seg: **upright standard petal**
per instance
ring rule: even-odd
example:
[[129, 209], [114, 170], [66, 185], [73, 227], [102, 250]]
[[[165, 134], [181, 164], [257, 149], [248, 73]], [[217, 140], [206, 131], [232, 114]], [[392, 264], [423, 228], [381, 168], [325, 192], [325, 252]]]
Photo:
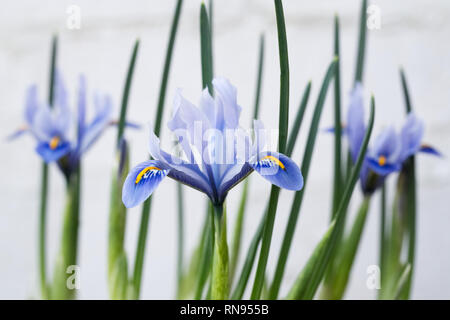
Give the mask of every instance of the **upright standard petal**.
[[122, 200], [127, 209], [138, 205], [147, 199], [153, 192], [162, 180], [169, 172], [160, 161], [150, 160], [139, 164], [130, 171], [124, 183], [122, 191]]
[[364, 136], [366, 130], [364, 120], [363, 94], [362, 90], [362, 86], [360, 83], [356, 83], [356, 84], [350, 95], [350, 102], [348, 111], [347, 116], [347, 127], [346, 132], [348, 135], [350, 151], [351, 151], [352, 161], [355, 162], [357, 158]]
[[105, 129], [109, 124], [112, 114], [112, 103], [110, 97], [106, 95], [96, 95], [94, 101], [95, 105], [96, 113], [93, 119], [84, 129], [81, 136], [80, 141], [79, 152], [82, 153], [86, 152], [94, 142], [98, 139]]
[[[217, 95], [216, 100], [216, 108], [221, 109], [216, 111], [223, 116], [224, 124], [226, 128], [234, 129], [239, 126], [239, 119], [242, 108], [237, 104], [237, 90], [228, 80], [224, 78], [219, 77], [212, 80], [214, 91]], [[222, 129], [217, 127], [215, 128]]]
[[250, 164], [254, 170], [258, 172], [262, 177], [279, 187], [290, 190], [300, 190], [303, 186], [303, 177], [299, 168], [296, 163], [283, 154], [275, 152], [262, 152], [255, 160], [250, 162]]
[[424, 126], [423, 122], [419, 119], [412, 113], [408, 114], [408, 115], [404, 125], [401, 131], [401, 153], [400, 157], [402, 161], [406, 160], [410, 156], [414, 154], [420, 150], [421, 144], [424, 132]]

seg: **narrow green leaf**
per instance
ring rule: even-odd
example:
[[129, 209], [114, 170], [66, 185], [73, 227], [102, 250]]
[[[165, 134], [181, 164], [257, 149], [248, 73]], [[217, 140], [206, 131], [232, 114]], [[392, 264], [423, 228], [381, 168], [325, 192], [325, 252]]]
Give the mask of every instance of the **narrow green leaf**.
[[337, 59], [336, 57], [329, 66], [323, 81], [319, 94], [310, 128], [302, 162], [301, 169], [304, 179], [304, 185], [302, 190], [296, 192], [287, 224], [285, 229], [284, 236], [278, 259], [273, 281], [269, 293], [269, 299], [275, 299], [278, 295], [279, 290], [284, 273], [285, 267], [295, 230], [302, 202], [308, 179], [308, 175], [320, 121], [321, 116], [329, 85], [332, 79], [335, 74]]
[[[281, 0], [274, 0], [276, 16], [280, 66], [280, 95], [279, 118], [279, 135], [278, 148], [280, 153], [285, 153], [287, 141], [289, 105], [289, 66], [287, 40], [284, 14]], [[270, 248], [273, 229], [280, 190], [277, 186], [272, 186], [267, 214], [266, 222], [263, 233], [261, 248], [258, 264], [251, 296], [251, 300], [259, 299], [262, 290]]]
[[[230, 268], [230, 285], [232, 282], [234, 277], [237, 264], [239, 257], [240, 250], [241, 244], [241, 236], [245, 210], [247, 201], [248, 191], [249, 179], [245, 179], [244, 185], [234, 229], [233, 236], [233, 240], [231, 249]], [[262, 84], [263, 66], [264, 60], [264, 33], [260, 37], [259, 47], [257, 79], [256, 83], [255, 100], [253, 115], [253, 119], [257, 119], [259, 115], [259, 109], [261, 92]]]
[[[49, 298], [46, 267], [46, 232], [48, 188], [48, 165], [43, 161], [42, 163], [41, 176], [40, 199], [38, 235], [39, 253], [39, 259], [38, 263], [39, 267], [41, 297], [45, 299]], [[58, 41], [57, 36], [53, 36], [52, 40], [49, 77], [48, 96], [48, 105], [53, 108], [55, 74], [56, 69], [57, 49]]]
[[411, 269], [411, 265], [407, 264], [404, 268], [399, 279], [395, 293], [395, 300], [403, 299], [404, 294], [406, 287], [408, 284], [410, 277]]
[[234, 291], [231, 297], [232, 300], [238, 300], [242, 299], [245, 289], [246, 288], [255, 259], [260, 242], [264, 228], [267, 214], [267, 209], [266, 209], [262, 218], [254, 235], [250, 244], [240, 276], [238, 282]]
[[367, 10], [367, 0], [362, 0], [361, 11], [360, 13], [359, 32], [358, 48], [357, 55], [357, 61], [355, 75], [355, 82], [362, 82], [365, 52], [366, 40], [366, 32]]
[[[128, 263], [124, 247], [124, 241], [125, 237], [127, 209], [122, 202], [122, 187], [127, 175], [129, 171], [129, 151], [125, 138], [120, 143], [119, 149], [117, 151], [115, 162], [112, 173], [112, 179], [110, 195], [109, 229], [108, 240], [108, 276], [110, 297], [113, 299], [126, 299], [127, 289], [121, 287], [124, 283], [123, 278], [128, 279], [128, 274], [121, 274], [125, 269], [128, 273]], [[125, 262], [126, 268], [123, 267]]]
[[209, 21], [207, 11], [204, 3], [202, 3], [200, 13], [200, 29], [201, 51], [202, 77], [202, 89], [207, 87], [211, 95], [213, 94], [212, 79], [213, 81], [213, 66], [212, 47], [211, 40], [212, 40]]
[[121, 104], [121, 108], [118, 127], [117, 142], [118, 146], [122, 138], [125, 126], [127, 109], [129, 98], [129, 94], [131, 86], [133, 74], [134, 70], [139, 47], [139, 40], [136, 40], [133, 49], [128, 69], [123, 91]]
[[[331, 218], [333, 219], [333, 213], [337, 211], [337, 207], [341, 196], [342, 188], [342, 175], [341, 152], [341, 129], [342, 125], [341, 116], [341, 98], [340, 75], [340, 61], [338, 60], [336, 64], [336, 68], [334, 80], [334, 126], [335, 130], [334, 139], [334, 168], [333, 189], [332, 212]], [[334, 56], [340, 57], [339, 23], [339, 19], [337, 15], [335, 16], [334, 31]]]
[[311, 88], [311, 82], [310, 80], [304, 90], [303, 94], [302, 99], [299, 106], [294, 123], [290, 132], [286, 151], [286, 155], [290, 157], [292, 154], [299, 133], [306, 109], [308, 101]]
[[[411, 291], [412, 279], [414, 273], [415, 259], [416, 233], [416, 221], [417, 211], [416, 206], [417, 200], [416, 181], [415, 156], [411, 156], [404, 164], [400, 175], [405, 175], [405, 193], [403, 203], [407, 203], [402, 209], [405, 211], [400, 213], [402, 216], [407, 217], [408, 227], [407, 225], [408, 243], [408, 249], [407, 260], [410, 267], [410, 271], [407, 276], [407, 281], [404, 287], [404, 290], [401, 296], [404, 299], [409, 299]], [[405, 101], [406, 113], [410, 113], [412, 110], [412, 105], [405, 75], [403, 69], [400, 70], [401, 80]]]
[[364, 159], [371, 134], [373, 128], [375, 108], [375, 101], [373, 95], [371, 98], [371, 111], [368, 125], [363, 142], [349, 180], [346, 186], [337, 212], [334, 220], [335, 226], [326, 245], [324, 252], [321, 254], [317, 264], [313, 271], [312, 275], [308, 282], [304, 295], [302, 295], [301, 299], [312, 299], [314, 296], [317, 289], [321, 282], [328, 264], [335, 248], [336, 248], [336, 241], [344, 225], [347, 208], [352, 194], [359, 177], [361, 167]]
[[349, 234], [343, 241], [337, 249], [337, 256], [339, 256], [339, 265], [336, 278], [333, 284], [332, 293], [328, 298], [334, 300], [339, 300], [343, 298], [354, 261], [359, 245], [365, 224], [370, 202], [370, 197], [365, 197], [361, 205]]
[[[155, 134], [158, 136], [160, 135], [162, 118], [163, 114], [166, 91], [170, 68], [174, 46], [182, 4], [183, 0], [178, 0], [175, 9], [170, 32], [162, 76], [157, 107], [154, 130]], [[139, 300], [143, 266], [150, 214], [152, 197], [151, 197], [145, 201], [142, 209], [140, 225], [134, 265], [133, 280], [133, 297]]]
[[211, 266], [213, 254], [212, 226], [213, 222], [212, 218], [213, 216], [213, 208], [209, 201], [206, 214], [206, 219], [202, 234], [200, 246], [201, 247], [200, 254], [199, 266], [198, 275], [194, 299], [198, 300], [201, 299], [205, 285], [211, 270]]
[[307, 286], [308, 282], [311, 277], [315, 267], [317, 266], [319, 259], [323, 253], [328, 242], [335, 225], [333, 221], [328, 229], [314, 250], [307, 262], [305, 266], [300, 273], [291, 289], [288, 294], [287, 299], [292, 300], [297, 300], [302, 297]]
[[259, 117], [260, 102], [263, 74], [264, 58], [265, 38], [264, 34], [261, 34], [260, 37], [259, 44], [258, 65], [257, 81], [256, 84], [255, 99], [254, 106], [253, 119], [258, 119]]

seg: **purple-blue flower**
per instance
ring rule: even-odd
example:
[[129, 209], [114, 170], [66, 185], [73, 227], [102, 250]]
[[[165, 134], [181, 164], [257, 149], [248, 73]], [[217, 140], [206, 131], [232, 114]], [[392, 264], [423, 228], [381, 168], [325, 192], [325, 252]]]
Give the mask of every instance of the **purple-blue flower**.
[[59, 166], [67, 177], [68, 177], [78, 164], [82, 154], [96, 141], [111, 120], [111, 99], [107, 96], [95, 95], [94, 100], [95, 114], [91, 121], [86, 121], [86, 85], [84, 77], [80, 75], [77, 99], [77, 116], [75, 129], [72, 127], [74, 116], [69, 107], [68, 96], [64, 82], [60, 74], [57, 72], [55, 77], [54, 98], [54, 102], [52, 108], [46, 103], [39, 101], [36, 86], [31, 86], [27, 91], [27, 97], [25, 107], [25, 117], [26, 125], [11, 136], [10, 138], [14, 138], [19, 136], [25, 132], [29, 132], [36, 138], [37, 142], [36, 151], [46, 163], [57, 161]]
[[[370, 194], [383, 184], [384, 180], [389, 174], [400, 170], [405, 160], [418, 152], [424, 152], [436, 155], [441, 155], [436, 149], [422, 143], [424, 128], [424, 123], [411, 112], [407, 118], [405, 123], [399, 135], [393, 127], [386, 128], [378, 135], [366, 154], [360, 173], [361, 186], [365, 194]], [[352, 161], [355, 162], [362, 144], [366, 128], [364, 120], [364, 113], [362, 89], [361, 84], [357, 83], [350, 96], [350, 102], [347, 117], [347, 126], [344, 132], [347, 135]]]
[[175, 96], [173, 116], [168, 123], [169, 129], [174, 133], [183, 152], [180, 158], [161, 150], [159, 138], [151, 131], [150, 137], [149, 152], [153, 159], [139, 164], [130, 171], [123, 186], [122, 199], [126, 207], [133, 207], [141, 203], [149, 197], [163, 179], [167, 176], [202, 192], [206, 194], [214, 204], [222, 204], [229, 190], [249, 175], [254, 170], [271, 183], [283, 188], [291, 190], [300, 190], [303, 186], [303, 178], [299, 168], [294, 162], [285, 155], [275, 152], [264, 151], [265, 142], [264, 127], [260, 121], [254, 120], [254, 136], [252, 140], [250, 134], [239, 126], [239, 120], [241, 108], [237, 103], [237, 97], [236, 88], [230, 84], [228, 80], [221, 78], [213, 79], [214, 97], [210, 95], [207, 89], [203, 89], [199, 108], [184, 98], [178, 90]]

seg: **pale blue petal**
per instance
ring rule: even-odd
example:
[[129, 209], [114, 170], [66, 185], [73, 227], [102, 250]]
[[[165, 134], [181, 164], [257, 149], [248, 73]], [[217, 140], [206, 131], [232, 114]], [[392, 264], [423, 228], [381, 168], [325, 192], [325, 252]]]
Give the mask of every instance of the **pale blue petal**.
[[153, 192], [165, 176], [169, 173], [159, 161], [150, 160], [139, 164], [130, 171], [124, 183], [122, 191], [122, 200], [125, 206], [129, 208], [136, 206], [145, 201]]
[[294, 161], [282, 154], [275, 152], [263, 152], [255, 161], [250, 163], [253, 169], [259, 173], [263, 177], [272, 183], [282, 188], [290, 190], [300, 190], [303, 186], [303, 178], [300, 169]]
[[365, 134], [366, 128], [364, 121], [364, 114], [362, 85], [358, 82], [356, 84], [350, 95], [350, 102], [347, 115], [347, 132], [349, 141], [349, 145], [353, 162], [356, 162], [359, 151]]
[[68, 154], [71, 150], [71, 146], [69, 142], [66, 141], [59, 143], [57, 147], [53, 149], [51, 148], [50, 147], [48, 142], [39, 142], [36, 148], [36, 152], [41, 156], [44, 161], [48, 163], [59, 160], [62, 157]]
[[402, 161], [419, 151], [421, 145], [424, 132], [424, 126], [423, 122], [419, 119], [412, 113], [410, 113], [407, 118], [403, 127], [401, 131], [401, 157]]
[[[237, 90], [228, 80], [224, 78], [219, 77], [212, 80], [216, 99], [216, 103], [220, 103], [222, 108], [223, 116], [223, 120], [226, 128], [234, 129], [239, 126], [239, 119], [242, 108], [237, 104]], [[216, 126], [216, 128], [220, 128]]]

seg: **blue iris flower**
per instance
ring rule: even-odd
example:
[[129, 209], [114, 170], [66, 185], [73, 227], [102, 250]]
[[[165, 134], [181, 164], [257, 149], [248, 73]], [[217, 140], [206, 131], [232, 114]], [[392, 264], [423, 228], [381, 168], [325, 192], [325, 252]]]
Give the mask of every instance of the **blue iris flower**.
[[[26, 132], [31, 133], [37, 141], [36, 151], [41, 156], [44, 161], [48, 163], [57, 161], [60, 168], [68, 178], [78, 165], [81, 157], [98, 138], [104, 130], [111, 122], [111, 115], [112, 107], [110, 98], [105, 95], [95, 95], [94, 99], [95, 115], [91, 121], [86, 121], [86, 85], [84, 77], [80, 75], [77, 102], [77, 118], [75, 131], [71, 128], [73, 119], [73, 115], [69, 107], [67, 91], [61, 75], [57, 72], [55, 78], [54, 103], [52, 108], [47, 104], [39, 101], [36, 86], [31, 86], [27, 91], [27, 96], [25, 106], [25, 117], [26, 125], [21, 128], [11, 135], [10, 139], [16, 138]], [[71, 135], [72, 131], [76, 132]]]
[[[441, 154], [437, 150], [430, 146], [422, 143], [424, 128], [424, 123], [411, 112], [407, 117], [406, 121], [399, 134], [391, 127], [385, 128], [376, 138], [373, 144], [368, 150], [365, 156], [361, 170], [360, 175], [361, 184], [364, 194], [370, 194], [383, 184], [384, 180], [388, 175], [401, 169], [405, 160], [418, 152], [423, 152], [439, 156]], [[363, 97], [361, 84], [357, 83], [350, 95], [350, 101], [347, 118], [347, 126], [343, 131], [347, 136], [349, 142], [350, 154], [353, 162], [356, 161], [364, 136], [366, 129], [364, 118]]]
[[169, 129], [174, 133], [183, 152], [182, 156], [178, 157], [161, 150], [159, 138], [151, 131], [150, 137], [149, 152], [153, 159], [140, 163], [130, 171], [123, 186], [122, 199], [126, 207], [133, 207], [141, 203], [149, 197], [163, 179], [167, 176], [202, 192], [208, 196], [214, 205], [219, 205], [223, 203], [228, 192], [232, 188], [254, 171], [258, 172], [261, 176], [279, 187], [291, 190], [300, 190], [303, 186], [303, 178], [299, 168], [293, 161], [286, 156], [277, 152], [263, 151], [265, 144], [264, 127], [260, 121], [254, 120], [254, 138], [251, 140], [250, 134], [239, 126], [239, 120], [241, 108], [237, 103], [237, 95], [236, 88], [227, 80], [223, 78], [213, 79], [214, 99], [209, 93], [207, 89], [203, 89], [199, 108], [183, 98], [179, 90], [175, 95], [173, 117], [168, 123]]

